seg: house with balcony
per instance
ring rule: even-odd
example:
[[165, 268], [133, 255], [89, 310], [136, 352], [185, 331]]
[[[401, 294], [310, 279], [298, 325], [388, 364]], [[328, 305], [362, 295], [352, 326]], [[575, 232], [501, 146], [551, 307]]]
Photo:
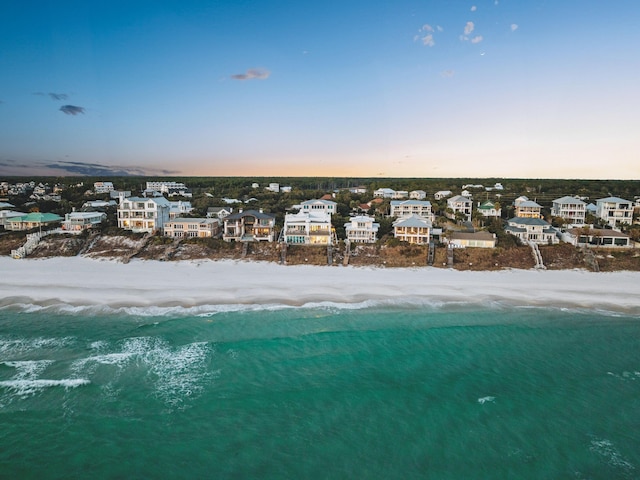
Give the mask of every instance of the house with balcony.
[[118, 227], [126, 230], [130, 230], [134, 232], [141, 232], [152, 233], [163, 229], [165, 223], [169, 221], [170, 217], [170, 202], [162, 196], [149, 198], [139, 197], [121, 198], [117, 211], [117, 215]]
[[379, 223], [375, 223], [375, 218], [364, 215], [351, 217], [349, 222], [345, 223], [345, 229], [347, 240], [356, 243], [374, 243], [377, 239], [377, 233], [379, 229]]
[[418, 215], [432, 222], [434, 221], [434, 216], [432, 212], [432, 206], [430, 202], [425, 200], [406, 200], [402, 201], [398, 200], [392, 200], [390, 203], [390, 216], [400, 218], [398, 217], [408, 216], [413, 214]]
[[414, 190], [410, 192], [409, 193], [409, 199], [420, 200], [424, 200], [426, 197], [426, 192], [423, 190]]
[[565, 196], [560, 198], [553, 200], [552, 204], [551, 215], [557, 217], [564, 219], [565, 225], [570, 228], [584, 225], [586, 216], [586, 203], [580, 199], [570, 196]]
[[497, 218], [501, 217], [501, 208], [496, 208], [496, 204], [489, 200], [478, 203], [477, 210], [482, 216], [489, 218]]
[[167, 222], [164, 227], [164, 236], [172, 238], [215, 238], [219, 236], [220, 232], [220, 220], [217, 218], [190, 218], [176, 217]]
[[473, 206], [473, 201], [469, 197], [458, 195], [447, 199], [447, 209], [450, 209], [452, 211], [446, 213], [446, 216], [451, 219], [456, 219], [456, 213], [461, 213], [465, 221], [471, 221]]
[[300, 211], [304, 213], [315, 213], [322, 212], [326, 213], [330, 215], [336, 213], [337, 203], [331, 200], [325, 199], [318, 199], [314, 200], [303, 201], [300, 205]]
[[94, 228], [100, 225], [107, 217], [106, 213], [98, 211], [84, 211], [82, 212], [73, 212], [65, 214], [64, 220], [62, 223], [62, 229], [66, 231], [77, 232]]
[[246, 210], [241, 209], [237, 212], [231, 214], [224, 218], [223, 239], [228, 242], [233, 241], [262, 241], [273, 242], [275, 239], [275, 215], [265, 213], [261, 210]]
[[596, 217], [612, 227], [614, 227], [618, 224], [632, 224], [634, 207], [633, 202], [617, 197], [607, 197], [596, 200]]
[[95, 195], [96, 194], [107, 194], [113, 191], [114, 191], [114, 186], [112, 182], [106, 181], [99, 181], [93, 183]]
[[55, 214], [51, 213], [32, 212], [28, 214], [23, 214], [20, 216], [15, 216], [5, 219], [5, 230], [18, 231], [28, 230], [36, 228], [45, 228], [59, 225], [63, 218]]
[[336, 243], [337, 239], [331, 223], [331, 214], [322, 211], [308, 212], [301, 211], [297, 213], [285, 215], [284, 226], [280, 236], [280, 241], [288, 244], [317, 245], [332, 245]]
[[432, 229], [432, 224], [429, 220], [414, 214], [399, 218], [393, 223], [394, 237], [399, 240], [413, 244], [422, 245], [429, 243]]
[[557, 235], [557, 231], [547, 222], [541, 218], [515, 217], [507, 221], [507, 225], [504, 231], [515, 236], [523, 243], [532, 242], [538, 244], [555, 244], [559, 243], [559, 239]]
[[515, 216], [521, 218], [535, 218], [542, 219], [541, 209], [543, 207], [536, 202], [529, 200], [526, 196], [522, 196], [514, 200]]
[[373, 196], [379, 198], [386, 198], [390, 199], [393, 198], [396, 192], [393, 189], [389, 188], [379, 188], [373, 192]]

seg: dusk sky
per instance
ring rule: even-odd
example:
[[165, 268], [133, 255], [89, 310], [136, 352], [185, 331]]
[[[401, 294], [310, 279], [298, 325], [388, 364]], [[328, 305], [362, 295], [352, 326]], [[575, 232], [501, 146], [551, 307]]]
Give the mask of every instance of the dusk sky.
[[595, 0], [355, 1], [114, 1], [85, 2], [4, 2], [0, 24], [0, 174], [72, 174], [100, 170], [128, 173], [192, 175], [299, 176], [640, 178], [640, 57], [639, 0]]

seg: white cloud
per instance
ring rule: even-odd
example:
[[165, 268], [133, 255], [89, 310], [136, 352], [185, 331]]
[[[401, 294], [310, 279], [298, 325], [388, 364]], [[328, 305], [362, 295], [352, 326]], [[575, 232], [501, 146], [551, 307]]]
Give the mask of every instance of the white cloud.
[[429, 34], [421, 38], [423, 45], [427, 46], [432, 47], [435, 45], [435, 42], [432, 34]]
[[271, 72], [267, 70], [253, 68], [247, 70], [246, 73], [238, 74], [231, 75], [230, 79], [231, 78], [235, 80], [248, 80], [255, 79], [264, 80], [269, 78]]
[[421, 29], [421, 31], [429, 32], [433, 32], [433, 28], [428, 24], [425, 24]]
[[454, 70], [448, 69], [450, 70], [445, 70], [440, 73], [440, 75], [444, 78], [450, 78], [454, 76], [455, 72]]
[[438, 25], [437, 27], [436, 25], [436, 28], [438, 32], [442, 32], [443, 30], [443, 28], [442, 27]]
[[476, 36], [471, 39], [471, 43], [475, 44], [479, 43], [483, 40], [483, 36], [479, 35], [477, 36]]
[[518, 25], [514, 23], [510, 25], [510, 28], [512, 32], [518, 29]]
[[473, 12], [477, 10], [477, 8], [475, 5], [471, 7], [471, 11]]
[[466, 23], [464, 30], [464, 34], [467, 35], [468, 35], [472, 33], [474, 29], [474, 23], [470, 21]]

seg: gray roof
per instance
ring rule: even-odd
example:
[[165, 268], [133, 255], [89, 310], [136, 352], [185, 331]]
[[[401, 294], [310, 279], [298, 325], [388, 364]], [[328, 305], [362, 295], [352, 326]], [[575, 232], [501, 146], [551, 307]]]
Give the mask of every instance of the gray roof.
[[431, 206], [431, 205], [430, 201], [426, 200], [419, 200], [412, 199], [408, 200], [393, 200], [389, 203], [394, 206], [403, 205], [412, 205], [427, 206]]
[[585, 205], [585, 202], [577, 198], [570, 196], [565, 196], [560, 198], [553, 200], [553, 203], [566, 204], [576, 204], [581, 205], [579, 204]]
[[534, 201], [528, 200], [527, 201], [523, 201], [518, 203], [516, 206], [519, 207], [527, 207], [538, 208], [542, 208], [541, 205], [540, 205]]
[[405, 227], [418, 227], [422, 228], [426, 227], [431, 228], [431, 222], [423, 217], [414, 214], [402, 218], [393, 223], [394, 227], [398, 226]]
[[491, 233], [487, 231], [479, 231], [477, 232], [452, 232], [448, 234], [450, 239], [471, 240], [495, 240], [495, 236]]
[[538, 218], [515, 217], [508, 220], [508, 224], [535, 226], [539, 226], [548, 227], [549, 223], [542, 219]]
[[263, 213], [255, 210], [248, 210], [240, 212], [234, 213], [226, 217], [225, 220], [237, 220], [248, 216], [252, 216], [259, 219], [275, 219], [275, 215]]
[[612, 197], [601, 198], [603, 199], [597, 199], [596, 202], [617, 203], [628, 203], [630, 204], [634, 202], [632, 202], [628, 200], [623, 199], [619, 197], [615, 197], [611, 196]]
[[448, 203], [451, 202], [459, 202], [472, 203], [472, 200], [469, 198], [461, 195], [457, 195], [448, 199]]
[[589, 229], [577, 228], [572, 229], [566, 230], [573, 235], [577, 236], [582, 235], [594, 236], [607, 237], [630, 238], [629, 235], [622, 233], [622, 232], [610, 229]]

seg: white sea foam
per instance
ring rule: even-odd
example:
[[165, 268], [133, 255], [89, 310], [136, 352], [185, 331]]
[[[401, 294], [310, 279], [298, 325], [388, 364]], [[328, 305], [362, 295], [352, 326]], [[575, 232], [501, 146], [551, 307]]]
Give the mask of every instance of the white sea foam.
[[485, 404], [486, 402], [490, 402], [495, 403], [495, 397], [493, 396], [486, 396], [484, 397], [478, 398], [478, 400], [477, 400], [479, 404]]
[[619, 468], [628, 472], [628, 471], [635, 470], [635, 466], [624, 458], [623, 457], [611, 441], [607, 439], [594, 438], [590, 443], [589, 451], [595, 452], [606, 460], [609, 465]]
[[0, 337], [0, 355], [5, 357], [28, 352], [46, 349], [59, 349], [67, 347], [74, 344], [76, 339], [72, 337], [48, 338], [37, 337], [37, 338], [5, 338]]
[[50, 360], [37, 360], [35, 361], [11, 361], [1, 362], [6, 366], [14, 368], [16, 372], [12, 379], [16, 380], [35, 379], [54, 361]]
[[50, 379], [17, 379], [4, 381], [0, 381], [0, 387], [7, 389], [11, 392], [21, 397], [32, 395], [47, 388], [56, 387], [64, 387], [65, 389], [76, 388], [80, 386], [89, 384], [91, 382], [87, 379], [77, 378], [71, 378], [69, 379], [56, 380]]

